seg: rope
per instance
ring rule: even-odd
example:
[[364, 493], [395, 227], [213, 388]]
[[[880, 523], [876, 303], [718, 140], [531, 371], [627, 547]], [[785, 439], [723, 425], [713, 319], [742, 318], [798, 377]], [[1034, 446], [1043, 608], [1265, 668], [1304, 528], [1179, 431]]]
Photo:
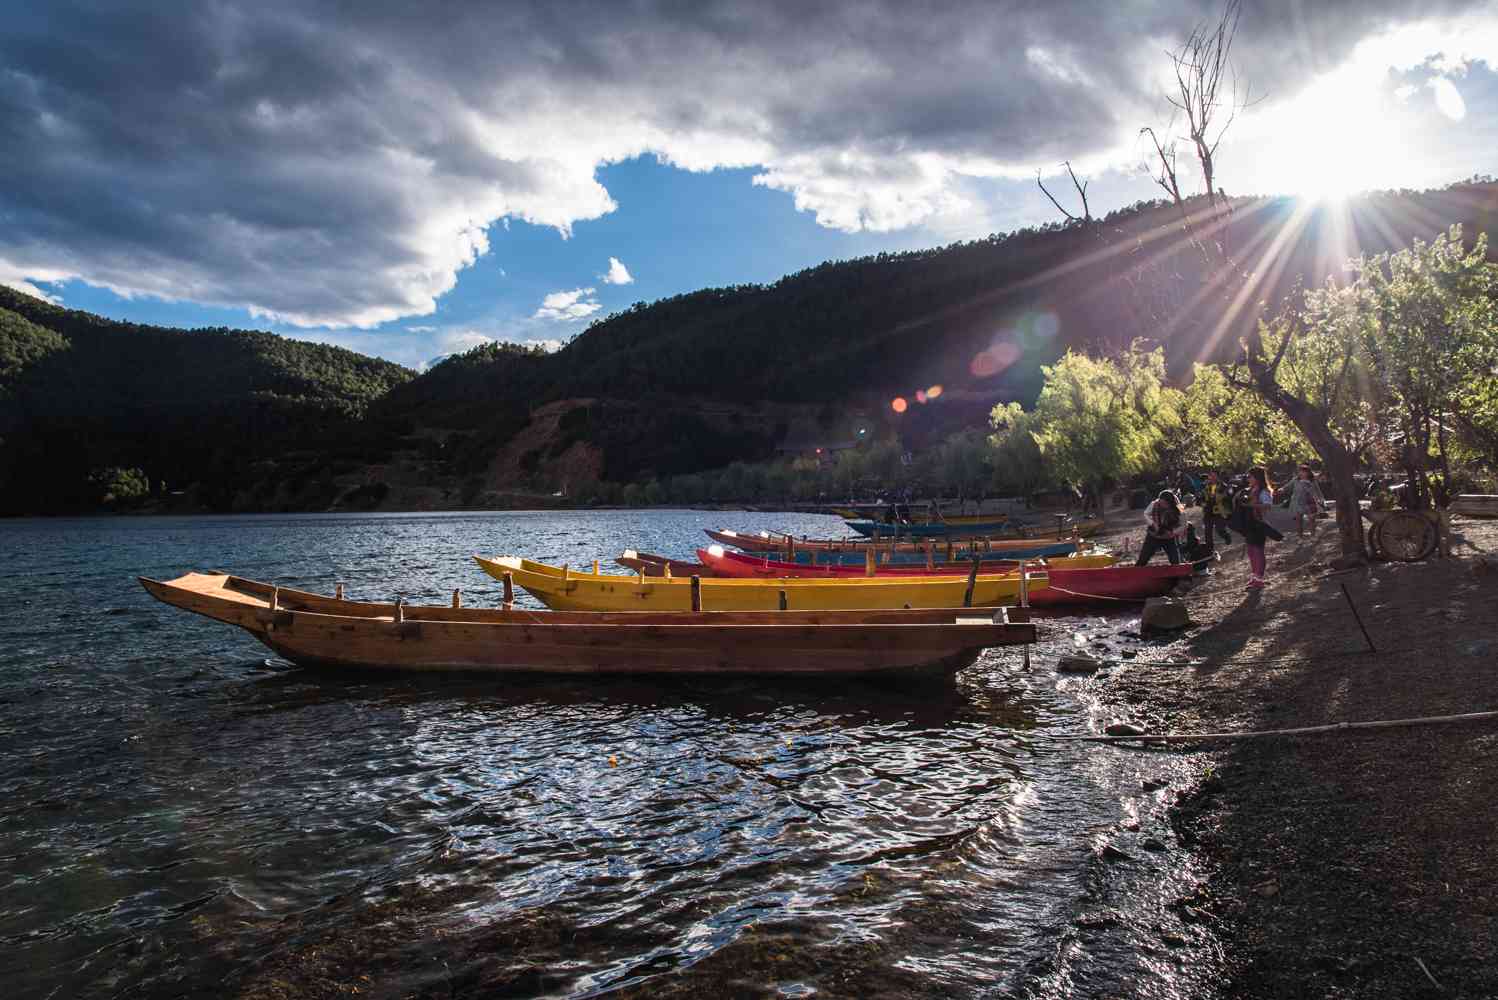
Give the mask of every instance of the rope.
[[[1216, 659], [1164, 660], [1110, 658], [1097, 658], [1074, 652], [1058, 654], [1058, 658], [1068, 655], [1106, 665], [1138, 665], [1184, 667], [1201, 667], [1219, 664], [1272, 664], [1291, 660], [1307, 658], [1305, 653], [1291, 653], [1270, 657], [1241, 658], [1227, 657]], [[1331, 659], [1370, 655], [1366, 649], [1357, 649], [1313, 654], [1318, 659]]]
[[1185, 742], [1209, 740], [1224, 740], [1228, 741], [1269, 736], [1284, 736], [1313, 734], [1361, 729], [1404, 727], [1484, 720], [1498, 718], [1498, 710], [1461, 714], [1359, 722], [1346, 722], [1306, 727], [1240, 732], [1193, 734], [1186, 733], [1146, 734], [1112, 736], [1108, 735], [1052, 736], [1040, 734], [1040, 738], [1056, 742], [1085, 742], [1108, 743], [1128, 741], [1155, 742]]

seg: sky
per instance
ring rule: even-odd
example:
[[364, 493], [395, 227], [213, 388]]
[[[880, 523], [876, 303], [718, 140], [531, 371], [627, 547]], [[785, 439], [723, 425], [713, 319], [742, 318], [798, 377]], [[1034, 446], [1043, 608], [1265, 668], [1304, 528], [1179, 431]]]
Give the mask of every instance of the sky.
[[[8, 5], [0, 63], [0, 282], [108, 317], [180, 327], [235, 326], [335, 344], [416, 367], [493, 339], [559, 345], [608, 313], [702, 287], [767, 282], [822, 261], [949, 244], [1061, 218], [1036, 185], [1037, 171], [1069, 212], [1079, 210], [1063, 161], [1085, 178], [1093, 215], [1163, 194], [1145, 171], [1144, 125], [1178, 137], [1167, 95], [1173, 47], [1224, 8], [1209, 2], [796, 1], [405, 3], [218, 0], [192, 5], [24, 0]], [[1431, 187], [1498, 170], [1498, 3], [1263, 0], [1244, 4], [1233, 50], [1239, 109], [1220, 146], [1218, 180], [1227, 192], [1335, 199], [1367, 189]], [[1202, 189], [1184, 144], [1179, 158], [1186, 193]]]

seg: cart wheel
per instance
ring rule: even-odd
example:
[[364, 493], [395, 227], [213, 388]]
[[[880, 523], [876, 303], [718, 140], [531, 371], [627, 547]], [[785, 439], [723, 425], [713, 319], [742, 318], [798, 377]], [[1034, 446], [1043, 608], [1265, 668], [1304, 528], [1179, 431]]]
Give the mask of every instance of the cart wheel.
[[1435, 525], [1427, 518], [1420, 514], [1408, 511], [1396, 511], [1390, 515], [1378, 526], [1374, 537], [1377, 546], [1387, 558], [1404, 562], [1412, 562], [1424, 559], [1435, 552], [1438, 542], [1438, 533]]

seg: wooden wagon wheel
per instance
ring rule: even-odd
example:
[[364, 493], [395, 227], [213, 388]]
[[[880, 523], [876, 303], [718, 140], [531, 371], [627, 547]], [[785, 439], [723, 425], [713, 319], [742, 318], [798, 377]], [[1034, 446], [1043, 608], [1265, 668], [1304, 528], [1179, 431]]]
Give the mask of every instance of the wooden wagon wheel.
[[1437, 528], [1429, 519], [1420, 514], [1408, 511], [1395, 511], [1376, 526], [1373, 535], [1374, 546], [1387, 558], [1405, 562], [1419, 561], [1426, 558], [1435, 552], [1438, 542]]

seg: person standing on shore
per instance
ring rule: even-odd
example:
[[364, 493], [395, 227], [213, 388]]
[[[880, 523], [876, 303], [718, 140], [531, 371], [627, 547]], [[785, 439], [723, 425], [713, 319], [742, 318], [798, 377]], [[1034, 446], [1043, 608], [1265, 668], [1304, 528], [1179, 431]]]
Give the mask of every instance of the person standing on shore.
[[1220, 534], [1225, 545], [1232, 541], [1227, 525], [1232, 512], [1232, 501], [1230, 489], [1220, 479], [1216, 470], [1208, 470], [1205, 474], [1205, 483], [1202, 493], [1203, 527], [1203, 543], [1205, 552], [1209, 557], [1214, 551], [1214, 532]]
[[1312, 471], [1308, 464], [1302, 464], [1298, 467], [1297, 478], [1293, 481], [1290, 508], [1295, 515], [1298, 538], [1308, 534], [1314, 540], [1316, 532], [1317, 519], [1324, 509], [1325, 499]]
[[1273, 507], [1273, 493], [1267, 470], [1261, 466], [1250, 469], [1248, 487], [1238, 496], [1234, 513], [1238, 528], [1244, 536], [1246, 553], [1251, 567], [1251, 578], [1247, 585], [1251, 589], [1261, 589], [1265, 583], [1266, 562], [1265, 545], [1266, 539], [1280, 534], [1265, 522], [1266, 512]]
[[1184, 533], [1183, 519], [1175, 495], [1168, 490], [1164, 490], [1145, 510], [1148, 523], [1136, 566], [1145, 566], [1157, 550], [1164, 550], [1171, 564], [1179, 564], [1181, 560], [1179, 539]]

